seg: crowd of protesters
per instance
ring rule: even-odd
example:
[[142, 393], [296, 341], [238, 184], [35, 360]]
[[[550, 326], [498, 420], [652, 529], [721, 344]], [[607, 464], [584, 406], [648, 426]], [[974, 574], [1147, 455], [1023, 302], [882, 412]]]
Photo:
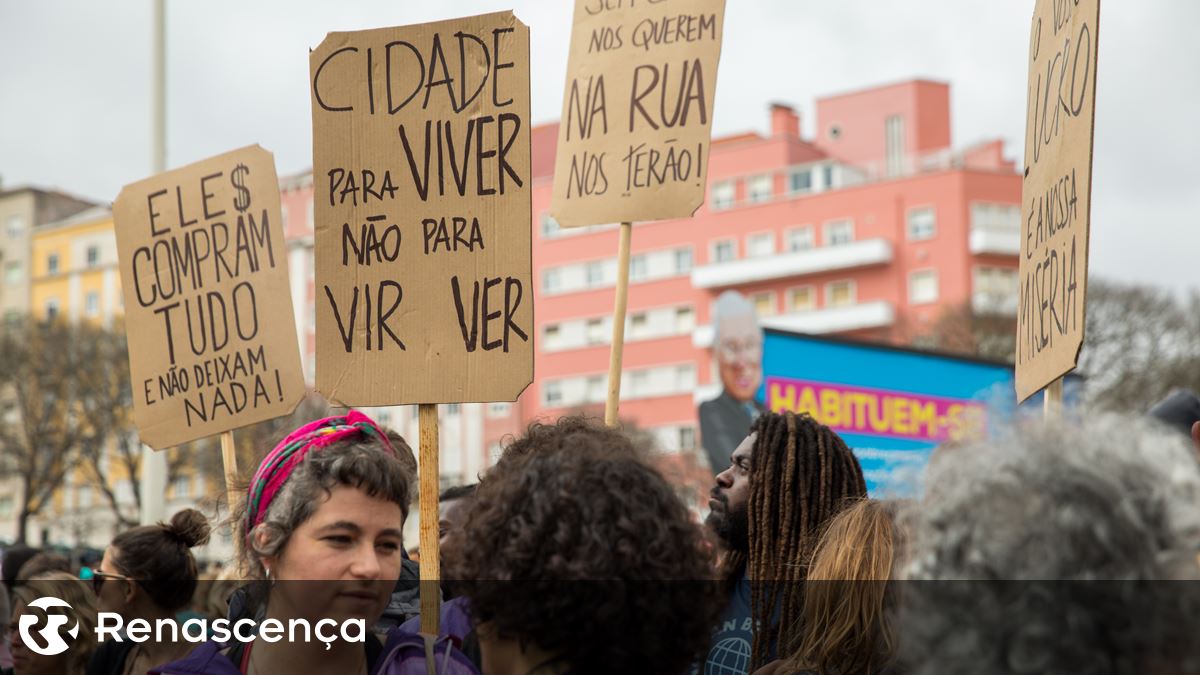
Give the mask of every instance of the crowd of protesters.
[[[534, 425], [507, 445], [499, 461], [475, 483], [441, 494], [441, 584], [421, 585], [401, 532], [415, 496], [415, 465], [409, 445], [359, 412], [309, 422], [280, 441], [256, 467], [232, 524], [238, 551], [217, 582], [202, 583], [191, 549], [207, 540], [211, 524], [196, 510], [184, 510], [166, 523], [134, 528], [115, 537], [85, 584], [64, 559], [31, 549], [12, 549], [3, 557], [0, 623], [14, 673], [122, 674], [413, 673], [508, 675], [674, 674], [1061, 673], [1199, 673], [1200, 593], [1184, 582], [1200, 578], [1200, 406], [1187, 393], [1154, 409], [1148, 419], [1098, 418], [1029, 427], [1011, 436], [936, 448], [912, 500], [869, 499], [860, 461], [836, 433], [805, 414], [761, 412], [715, 478], [705, 522], [699, 522], [645, 453], [624, 433], [578, 416]], [[267, 641], [255, 634], [203, 641], [97, 641], [94, 629], [102, 612], [151, 622], [195, 616], [278, 623], [357, 620], [371, 628], [359, 640]], [[22, 619], [31, 615], [72, 635], [65, 653], [43, 656], [24, 642]], [[441, 593], [440, 635], [419, 634], [419, 593]], [[64, 599], [71, 609], [34, 604], [47, 595]], [[70, 611], [70, 620], [54, 623], [49, 615]]]

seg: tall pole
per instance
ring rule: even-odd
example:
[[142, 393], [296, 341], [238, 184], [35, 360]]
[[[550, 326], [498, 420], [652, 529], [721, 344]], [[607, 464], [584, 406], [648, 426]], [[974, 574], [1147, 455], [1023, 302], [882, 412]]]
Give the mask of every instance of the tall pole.
[[[165, 32], [166, 16], [165, 0], [153, 0], [152, 103], [152, 174], [158, 174], [166, 171], [166, 36]], [[165, 498], [167, 477], [166, 452], [157, 452], [143, 443], [141, 462], [140, 491], [141, 504], [140, 523], [147, 524], [165, 520], [166, 514]]]

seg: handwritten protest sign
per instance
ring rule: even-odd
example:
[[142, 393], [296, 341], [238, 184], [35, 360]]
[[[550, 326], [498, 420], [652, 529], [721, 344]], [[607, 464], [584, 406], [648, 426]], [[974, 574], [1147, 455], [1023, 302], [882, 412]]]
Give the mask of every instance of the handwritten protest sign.
[[329, 398], [352, 406], [514, 400], [533, 379], [533, 293], [532, 289], [528, 30], [510, 11], [419, 25], [330, 34], [309, 56], [314, 138], [315, 228], [317, 315], [317, 387]]
[[142, 441], [158, 450], [290, 413], [305, 393], [287, 271], [277, 178], [272, 154], [258, 146], [249, 146], [129, 185], [120, 192], [113, 206], [123, 288], [134, 403], [134, 417]]
[[656, 2], [614, 2], [610, 0], [577, 0], [557, 149], [551, 211], [558, 223], [568, 227], [602, 223], [689, 217], [704, 201], [716, 76], [723, 34], [724, 0], [660, 0]]
[[1025, 148], [1020, 269], [1020, 293], [1016, 347], [1016, 389], [1021, 402], [1075, 367], [1084, 338], [1088, 249], [1091, 209], [1092, 157], [1098, 46], [1099, 0], [1038, 0], [1032, 22]]

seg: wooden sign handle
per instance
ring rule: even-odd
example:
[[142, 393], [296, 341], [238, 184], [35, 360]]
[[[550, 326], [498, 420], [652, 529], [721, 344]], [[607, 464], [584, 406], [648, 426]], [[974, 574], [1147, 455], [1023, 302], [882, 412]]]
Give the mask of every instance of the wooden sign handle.
[[619, 248], [617, 274], [618, 273], [615, 301], [608, 381], [608, 392], [605, 409], [605, 423], [611, 427], [617, 426], [618, 420], [624, 340], [625, 322], [627, 305], [632, 222], [622, 222], [620, 226]]
[[224, 477], [227, 496], [227, 507], [231, 515], [236, 507], [240, 491], [237, 486], [238, 472], [236, 448], [232, 431], [226, 431], [220, 434], [220, 442]]
[[1048, 422], [1061, 420], [1063, 412], [1063, 378], [1061, 377], [1051, 382], [1044, 390], [1044, 420]]
[[436, 404], [420, 404], [419, 409], [419, 533], [420, 601], [420, 632], [438, 636], [440, 621], [440, 599], [439, 494], [440, 490], [438, 409]]

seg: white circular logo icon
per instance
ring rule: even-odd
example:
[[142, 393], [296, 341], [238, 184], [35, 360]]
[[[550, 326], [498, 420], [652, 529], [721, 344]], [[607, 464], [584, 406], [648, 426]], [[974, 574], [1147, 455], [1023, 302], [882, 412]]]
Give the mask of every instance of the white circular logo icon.
[[[52, 656], [66, 652], [69, 646], [60, 633], [59, 629], [67, 625], [70, 617], [62, 614], [51, 614], [48, 610], [55, 607], [62, 607], [72, 611], [71, 606], [63, 600], [52, 597], [43, 597], [30, 602], [28, 606], [43, 610], [47, 615], [47, 625], [39, 629], [33, 630], [39, 619], [37, 615], [26, 613], [20, 617], [18, 628], [23, 644], [38, 655]], [[73, 639], [78, 637], [79, 625], [77, 620], [66, 632]], [[41, 639], [37, 642], [31, 637], [36, 633]], [[45, 645], [39, 647], [39, 642]]]

